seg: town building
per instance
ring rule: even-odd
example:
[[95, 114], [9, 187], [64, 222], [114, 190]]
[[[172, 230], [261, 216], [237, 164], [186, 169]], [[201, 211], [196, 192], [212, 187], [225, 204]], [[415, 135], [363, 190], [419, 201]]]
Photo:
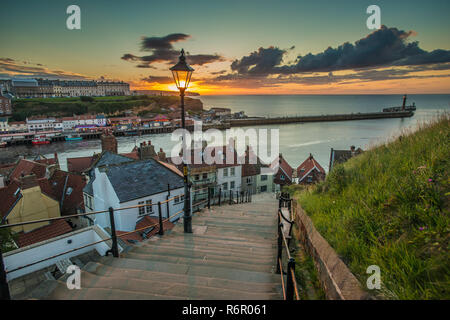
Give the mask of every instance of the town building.
[[[55, 125], [56, 119], [51, 117], [47, 118], [48, 117], [44, 117], [34, 116], [35, 117], [26, 118], [26, 120], [28, 131], [51, 131], [55, 129]], [[61, 127], [62, 129], [62, 124]]]
[[28, 131], [28, 127], [25, 121], [16, 121], [14, 122], [8, 122], [8, 132], [11, 133], [19, 133], [26, 132]]
[[317, 162], [311, 154], [296, 170], [297, 174], [297, 184], [313, 184], [324, 180], [326, 173], [322, 166]]
[[285, 185], [289, 185], [293, 183], [293, 175], [294, 171], [293, 169], [289, 164], [283, 157], [281, 153], [280, 153], [278, 158], [274, 160], [274, 161], [271, 166], [271, 168], [275, 170], [276, 168], [276, 172], [274, 175], [274, 183], [278, 185], [279, 185], [280, 189]]
[[18, 98], [39, 98], [62, 97], [98, 96], [113, 96], [130, 95], [129, 84], [124, 82], [110, 81], [78, 80], [60, 80], [38, 79], [14, 79], [10, 80], [6, 80], [4, 84], [13, 95]]
[[[14, 181], [7, 186], [0, 189], [0, 197], [2, 200], [0, 204], [0, 216], [2, 224], [12, 224], [20, 222], [60, 217], [60, 211], [58, 201], [41, 189], [37, 177], [33, 174], [25, 176], [21, 176], [18, 180]], [[56, 220], [58, 221], [36, 223], [17, 226], [11, 228], [16, 238], [15, 242], [18, 247], [23, 247], [55, 237], [72, 231], [71, 227], [65, 220]]]
[[9, 130], [8, 119], [6, 118], [0, 118], [0, 133], [7, 133]]
[[[120, 209], [126, 207], [140, 205], [147, 205], [149, 206], [115, 211], [115, 217], [116, 229], [123, 232], [133, 231], [145, 216], [158, 217], [158, 203], [172, 197], [176, 198], [169, 203], [167, 212], [167, 205], [162, 206], [162, 216], [166, 218], [183, 209], [183, 201], [184, 185], [183, 178], [157, 161], [152, 159], [137, 161], [121, 156], [114, 156], [123, 158], [118, 161], [111, 160], [108, 164], [101, 165], [101, 160], [91, 169], [90, 180], [84, 189], [86, 212], [102, 210], [106, 210], [111, 207]], [[94, 222], [105, 228], [110, 227], [108, 214], [97, 214]]]
[[361, 148], [359, 148], [357, 150], [355, 146], [351, 146], [349, 150], [338, 150], [331, 148], [330, 158], [329, 169], [329, 173], [335, 165], [336, 164], [343, 163], [345, 162], [352, 157], [360, 154], [364, 152]]
[[269, 169], [267, 173], [260, 172], [262, 173], [256, 176], [256, 187], [257, 193], [271, 192], [275, 192], [279, 191], [279, 185], [275, 184], [274, 179], [275, 174], [274, 174]]
[[242, 171], [241, 192], [248, 192], [252, 194], [255, 194], [259, 192], [257, 185], [258, 176], [261, 174], [261, 168], [263, 164], [257, 155], [253, 151], [253, 149], [247, 146], [246, 150], [241, 162], [242, 164], [242, 168], [241, 173]]
[[0, 116], [4, 115], [8, 115], [12, 114], [12, 103], [10, 98], [3, 95], [2, 95], [0, 91]]

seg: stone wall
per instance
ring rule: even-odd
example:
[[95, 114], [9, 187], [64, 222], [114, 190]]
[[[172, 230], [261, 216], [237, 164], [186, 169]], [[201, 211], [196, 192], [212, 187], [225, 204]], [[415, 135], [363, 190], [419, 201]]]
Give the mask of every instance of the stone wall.
[[315, 228], [311, 220], [298, 203], [295, 201], [293, 202], [294, 218], [296, 225], [299, 230], [299, 240], [308, 252], [313, 258], [318, 274], [320, 282], [325, 292], [327, 299], [334, 300], [364, 300], [371, 299], [371, 296], [361, 288], [361, 284], [344, 263], [338, 256], [334, 250]]

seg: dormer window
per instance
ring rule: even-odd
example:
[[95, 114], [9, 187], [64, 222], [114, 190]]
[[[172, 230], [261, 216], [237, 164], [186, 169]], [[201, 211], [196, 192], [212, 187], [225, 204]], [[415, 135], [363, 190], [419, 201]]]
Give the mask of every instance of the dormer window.
[[68, 196], [72, 193], [73, 189], [72, 187], [68, 187], [66, 193], [67, 197]]

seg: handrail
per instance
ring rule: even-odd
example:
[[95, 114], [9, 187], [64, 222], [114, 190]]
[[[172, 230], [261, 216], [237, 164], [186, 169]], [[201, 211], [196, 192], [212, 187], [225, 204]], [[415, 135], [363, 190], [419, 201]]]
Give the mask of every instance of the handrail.
[[[298, 288], [295, 276], [295, 259], [291, 255], [289, 248], [289, 243], [286, 238], [284, 231], [284, 226], [282, 222], [283, 220], [290, 224], [289, 233], [289, 239], [291, 235], [292, 227], [295, 222], [287, 219], [283, 214], [282, 211], [283, 202], [288, 205], [288, 210], [291, 211], [291, 199], [283, 200], [284, 196], [280, 195], [279, 207], [277, 212], [278, 222], [278, 242], [277, 265], [277, 273], [280, 273], [282, 280], [282, 284], [283, 294], [284, 300], [293, 300], [295, 295], [296, 300], [300, 300], [298, 292]], [[287, 273], [284, 272], [282, 264], [283, 250], [283, 246], [286, 251], [287, 256], [288, 260], [287, 267]], [[284, 276], [286, 273], [286, 286], [284, 283]]]
[[282, 262], [280, 258], [279, 257], [278, 261], [281, 272], [280, 274], [281, 276], [282, 287], [283, 297], [285, 301], [286, 299], [286, 293], [283, 274], [284, 273], [283, 271]]
[[278, 212], [280, 214], [283, 219], [284, 220], [289, 223], [292, 224], [294, 224], [294, 221], [291, 221], [286, 218], [283, 214], [280, 208]]

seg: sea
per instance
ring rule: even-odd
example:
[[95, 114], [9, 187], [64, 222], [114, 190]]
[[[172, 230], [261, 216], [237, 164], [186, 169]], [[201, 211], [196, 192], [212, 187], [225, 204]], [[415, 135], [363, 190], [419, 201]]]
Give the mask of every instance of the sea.
[[[441, 114], [450, 111], [450, 94], [434, 95], [408, 95], [407, 105], [415, 103], [417, 110], [412, 118], [365, 120], [334, 122], [302, 123], [246, 127], [242, 129], [278, 129], [279, 141], [278, 145], [279, 151], [292, 167], [296, 168], [311, 154], [328, 171], [331, 148], [338, 149], [348, 149], [353, 145], [364, 150], [385, 142], [400, 134], [405, 129], [417, 127], [418, 123], [429, 121]], [[224, 107], [229, 108], [234, 112], [244, 111], [247, 116], [267, 116], [271, 117], [301, 115], [315, 115], [377, 112], [386, 107], [398, 106], [402, 104], [403, 95], [229, 95], [219, 96], [197, 96], [202, 101], [205, 109], [213, 107]], [[62, 170], [66, 169], [66, 158], [71, 157], [90, 156], [101, 151], [100, 140], [84, 140], [69, 142], [57, 142], [49, 145], [35, 146], [17, 146], [0, 149], [0, 162], [10, 162], [21, 156], [33, 159], [38, 153], [50, 158], [57, 151]], [[171, 139], [172, 134], [155, 134], [138, 137], [118, 137], [118, 148], [120, 153], [131, 152], [134, 146], [144, 141], [151, 141], [157, 152], [161, 148], [168, 154], [179, 141]]]

